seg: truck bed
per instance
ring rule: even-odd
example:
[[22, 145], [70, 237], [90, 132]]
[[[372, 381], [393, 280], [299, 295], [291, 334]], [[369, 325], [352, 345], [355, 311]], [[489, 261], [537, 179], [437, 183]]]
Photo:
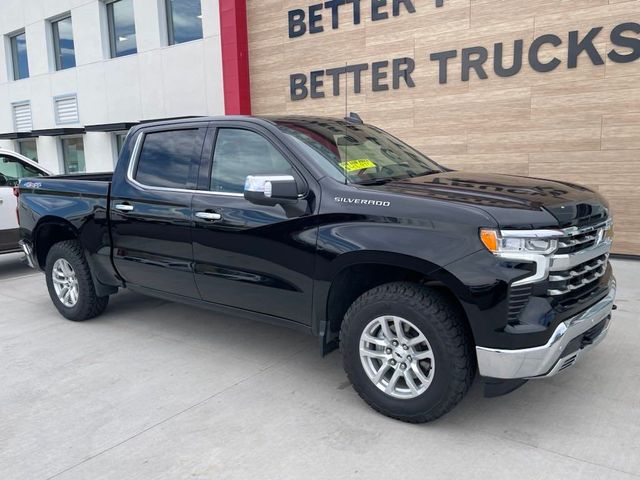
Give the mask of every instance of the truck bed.
[[111, 185], [112, 174], [108, 173], [99, 174], [65, 175], [42, 177], [24, 178], [20, 180], [19, 189], [19, 205], [25, 216], [20, 216], [24, 226], [34, 228], [38, 221], [44, 217], [57, 217], [65, 219], [79, 229], [83, 228], [87, 221], [97, 217], [107, 219], [108, 201]]

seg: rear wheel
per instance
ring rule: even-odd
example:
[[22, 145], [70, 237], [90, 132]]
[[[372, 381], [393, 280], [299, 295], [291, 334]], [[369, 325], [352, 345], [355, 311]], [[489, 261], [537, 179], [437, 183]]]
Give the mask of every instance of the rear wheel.
[[462, 312], [448, 297], [438, 290], [411, 283], [400, 282], [383, 285], [370, 290], [357, 299], [347, 312], [342, 326], [340, 343], [346, 372], [356, 391], [373, 408], [390, 417], [413, 423], [421, 423], [435, 420], [448, 412], [460, 402], [470, 387], [475, 374], [475, 363], [471, 341], [466, 331]]
[[91, 275], [89, 266], [80, 243], [74, 240], [70, 240], [54, 244], [47, 256], [45, 271], [47, 285], [50, 297], [58, 310], [65, 318], [75, 321], [81, 321], [93, 318], [103, 313], [108, 304], [109, 296], [101, 297], [97, 296]]

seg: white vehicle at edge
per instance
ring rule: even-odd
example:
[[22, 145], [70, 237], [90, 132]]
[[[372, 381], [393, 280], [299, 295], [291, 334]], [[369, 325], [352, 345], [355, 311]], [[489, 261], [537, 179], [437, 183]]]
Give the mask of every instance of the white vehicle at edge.
[[43, 168], [37, 163], [18, 153], [10, 150], [0, 149], [0, 254], [12, 252], [20, 251], [19, 243], [19, 229], [16, 212], [17, 200], [13, 192], [13, 187], [17, 186], [19, 179], [23, 177], [46, 176], [53, 174]]

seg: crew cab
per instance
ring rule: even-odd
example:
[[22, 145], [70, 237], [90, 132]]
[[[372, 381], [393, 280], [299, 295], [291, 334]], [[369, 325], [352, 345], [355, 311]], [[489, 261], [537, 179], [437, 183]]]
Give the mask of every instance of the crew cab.
[[19, 240], [20, 240], [18, 220], [16, 213], [17, 202], [14, 193], [14, 188], [18, 186], [19, 179], [22, 177], [37, 177], [50, 175], [50, 172], [40, 166], [35, 162], [24, 156], [16, 152], [4, 149], [0, 149], [0, 254], [15, 252], [20, 251]]
[[574, 184], [508, 175], [468, 173], [447, 169], [393, 136], [353, 115], [343, 119], [312, 117], [213, 117], [144, 124], [130, 129], [114, 174], [22, 179], [18, 194], [22, 246], [34, 267], [43, 270], [52, 302], [64, 317], [80, 322], [103, 313], [111, 296], [121, 288], [290, 327], [317, 336], [323, 355], [340, 346], [347, 375], [361, 397], [381, 413], [408, 422], [426, 422], [446, 414], [462, 399], [477, 374], [485, 384], [487, 396], [507, 393], [530, 379], [550, 377], [569, 367], [607, 335], [617, 287], [609, 261], [613, 232], [608, 203], [594, 190]]

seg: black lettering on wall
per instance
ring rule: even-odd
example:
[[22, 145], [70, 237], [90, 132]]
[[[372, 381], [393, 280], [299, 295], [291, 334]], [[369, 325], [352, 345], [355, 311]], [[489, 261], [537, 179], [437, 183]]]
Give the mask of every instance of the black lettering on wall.
[[627, 54], [621, 54], [616, 49], [612, 49], [608, 54], [608, 56], [613, 62], [620, 63], [630, 63], [640, 58], [640, 38], [634, 38], [622, 35], [627, 32], [632, 32], [636, 34], [640, 34], [640, 24], [633, 22], [629, 22], [620, 24], [613, 29], [610, 36], [611, 41], [614, 45], [631, 49], [631, 52]]
[[306, 86], [307, 80], [307, 76], [302, 73], [298, 73], [290, 75], [290, 96], [292, 101], [302, 100], [306, 98], [308, 94], [308, 90]]
[[349, 4], [353, 4], [353, 22], [355, 25], [360, 24], [361, 20], [360, 9], [360, 4], [361, 0], [329, 0], [324, 2], [324, 9], [331, 9], [332, 29], [339, 29], [339, 13], [340, 7]]
[[[486, 48], [482, 47], [471, 47], [462, 49], [462, 81], [469, 81], [470, 77], [470, 70], [473, 68], [480, 79], [487, 79], [488, 76], [483, 66], [488, 58], [488, 52]], [[473, 55], [476, 58], [472, 58]]]
[[360, 7], [361, 0], [347, 0], [347, 3], [352, 3], [353, 5], [353, 19], [355, 25], [360, 24], [361, 20]]
[[389, 89], [389, 85], [385, 83], [381, 83], [381, 81], [387, 78], [387, 73], [384, 69], [388, 68], [389, 62], [387, 61], [381, 61], [372, 63], [372, 91], [385, 91]]
[[301, 9], [297, 9], [288, 11], [288, 26], [289, 38], [293, 38], [301, 36], [306, 33], [305, 11]]
[[510, 77], [519, 73], [522, 67], [523, 53], [523, 40], [516, 40], [514, 43], [514, 47], [513, 62], [511, 67], [507, 68], [504, 67], [504, 47], [503, 43], [496, 43], [494, 46], [494, 72], [501, 77]]
[[430, 54], [430, 61], [439, 61], [439, 84], [446, 84], [448, 80], [448, 60], [457, 57], [457, 50], [449, 50], [451, 51], [446, 51], [434, 53]]
[[333, 96], [340, 96], [340, 75], [346, 73], [346, 67], [339, 67], [326, 70], [326, 75], [332, 76], [333, 89]]
[[579, 41], [579, 31], [573, 31], [569, 32], [568, 64], [568, 68], [576, 68], [577, 66], [579, 56], [582, 52], [586, 52], [594, 65], [603, 65], [604, 61], [595, 47], [593, 43], [595, 38], [604, 27], [596, 27], [591, 29], [587, 35], [583, 39]]
[[371, 17], [372, 21], [376, 21], [383, 20], [388, 18], [388, 12], [380, 12], [380, 9], [387, 5], [387, 0], [371, 0]]
[[331, 9], [332, 29], [339, 29], [339, 18], [338, 11], [339, 7], [345, 4], [347, 2], [344, 0], [329, 0], [324, 3], [324, 7], [327, 9]]
[[415, 84], [411, 76], [415, 68], [415, 62], [413, 58], [405, 57], [401, 58], [393, 59], [393, 79], [392, 81], [393, 89], [400, 89], [400, 80], [403, 79], [406, 85], [411, 88], [415, 87]]
[[392, 13], [393, 11], [393, 16], [399, 16], [400, 14], [400, 7], [401, 3], [405, 7], [409, 14], [410, 13], [415, 13], [416, 11], [415, 7], [411, 0], [393, 0], [393, 6]]
[[322, 14], [318, 13], [323, 9], [323, 4], [314, 4], [309, 7], [309, 25], [308, 30], [310, 34], [319, 33], [324, 31], [323, 25], [317, 25], [317, 23], [322, 21]]
[[[401, 89], [403, 81], [408, 88], [416, 87], [413, 76], [417, 61], [411, 57], [401, 57], [387, 60], [337, 67], [290, 75], [290, 94], [292, 101], [308, 98], [325, 98], [324, 76], [330, 76], [332, 81], [332, 95], [336, 97], [344, 93], [341, 82], [356, 94], [362, 93], [363, 73], [371, 68], [371, 90], [375, 92]], [[310, 33], [322, 31], [320, 8], [331, 10], [333, 28], [339, 27], [337, 18], [343, 5], [353, 4], [354, 21], [360, 21], [360, 0], [327, 0], [323, 3], [310, 6], [308, 11], [298, 9], [289, 11], [289, 34], [293, 37], [302, 35], [305, 31]], [[606, 55], [615, 63], [629, 63], [640, 59], [640, 22], [624, 22], [611, 29], [609, 39], [612, 45]], [[582, 34], [577, 30], [568, 33], [567, 50], [567, 68], [576, 69], [584, 52], [594, 66], [604, 65], [604, 55], [596, 48], [598, 37], [604, 27], [595, 27]], [[528, 50], [528, 61], [532, 70], [543, 73], [554, 71], [563, 63], [562, 56], [549, 55], [548, 52], [561, 46], [564, 41], [556, 34], [545, 34], [534, 39]], [[505, 78], [517, 75], [523, 70], [524, 40], [513, 40], [513, 55], [505, 53], [505, 43], [499, 41], [493, 45], [493, 69], [495, 76]], [[472, 69], [479, 79], [487, 79], [489, 52], [484, 46], [461, 48], [461, 81], [470, 82]], [[429, 59], [433, 62], [438, 62], [439, 84], [447, 84], [449, 61], [458, 57], [458, 50], [430, 53]], [[395, 15], [400, 13], [400, 4], [410, 12], [415, 11], [414, 0], [371, 0], [373, 6], [390, 8], [393, 1]], [[388, 18], [391, 14], [377, 11]], [[543, 48], [546, 53], [541, 61]]]
[[355, 94], [361, 93], [362, 73], [368, 69], [369, 65], [365, 63], [361, 64], [351, 65], [347, 66], [347, 73], [353, 73], [353, 90]]
[[324, 83], [322, 79], [324, 75], [324, 70], [319, 70], [315, 71], [310, 71], [310, 98], [324, 98], [325, 96], [324, 92], [318, 89], [322, 88]]
[[562, 44], [562, 40], [557, 35], [551, 34], [543, 35], [535, 39], [532, 43], [529, 50], [529, 64], [536, 72], [544, 73], [552, 71], [560, 65], [561, 61], [556, 57], [546, 63], [541, 62], [538, 55], [541, 47], [545, 44], [550, 44], [556, 47]]

